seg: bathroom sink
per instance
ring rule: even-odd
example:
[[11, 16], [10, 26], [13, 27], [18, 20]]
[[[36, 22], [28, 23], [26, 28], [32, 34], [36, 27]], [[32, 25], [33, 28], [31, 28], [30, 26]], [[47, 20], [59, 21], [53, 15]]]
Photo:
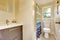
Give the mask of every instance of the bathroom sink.
[[43, 31], [47, 33], [50, 33], [50, 28], [43, 28]]

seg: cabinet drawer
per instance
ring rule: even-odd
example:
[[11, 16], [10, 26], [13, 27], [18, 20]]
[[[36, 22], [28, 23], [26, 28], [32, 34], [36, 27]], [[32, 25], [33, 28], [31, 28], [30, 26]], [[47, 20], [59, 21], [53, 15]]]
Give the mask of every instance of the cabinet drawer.
[[8, 29], [9, 31], [9, 32], [17, 30], [21, 30], [21, 28], [20, 27], [17, 27]]

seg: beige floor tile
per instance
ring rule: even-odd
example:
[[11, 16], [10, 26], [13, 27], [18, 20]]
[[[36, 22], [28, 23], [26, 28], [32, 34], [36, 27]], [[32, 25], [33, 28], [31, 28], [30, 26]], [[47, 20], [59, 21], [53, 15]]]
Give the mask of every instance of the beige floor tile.
[[41, 34], [40, 38], [37, 39], [40, 40], [55, 40], [53, 36], [52, 36], [49, 38], [44, 38]]

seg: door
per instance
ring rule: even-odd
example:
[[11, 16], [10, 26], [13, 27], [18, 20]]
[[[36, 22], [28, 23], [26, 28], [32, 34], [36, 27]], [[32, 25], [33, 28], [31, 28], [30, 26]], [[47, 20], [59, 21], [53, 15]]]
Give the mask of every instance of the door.
[[57, 8], [55, 12], [55, 18], [54, 16], [55, 22], [55, 28], [56, 36], [56, 40], [60, 40], [60, 5], [57, 6], [58, 10]]

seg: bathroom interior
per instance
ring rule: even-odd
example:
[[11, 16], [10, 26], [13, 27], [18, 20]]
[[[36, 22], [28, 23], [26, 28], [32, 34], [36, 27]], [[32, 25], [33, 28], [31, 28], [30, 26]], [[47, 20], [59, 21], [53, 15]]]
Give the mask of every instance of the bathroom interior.
[[36, 26], [35, 24], [36, 28], [36, 40], [60, 40], [60, 0], [35, 0], [35, 22]]
[[0, 0], [0, 40], [60, 40], [60, 0]]

